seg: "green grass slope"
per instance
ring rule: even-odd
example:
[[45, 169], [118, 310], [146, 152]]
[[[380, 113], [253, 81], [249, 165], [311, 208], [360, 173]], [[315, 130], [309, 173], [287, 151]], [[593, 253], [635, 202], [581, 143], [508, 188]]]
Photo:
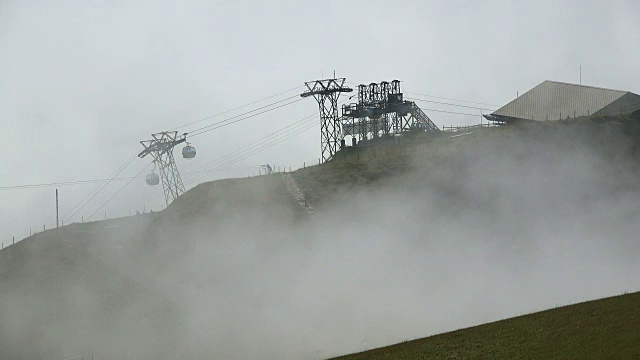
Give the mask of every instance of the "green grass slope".
[[387, 360], [422, 359], [585, 359], [640, 359], [640, 293], [632, 293], [558, 308], [442, 334], [336, 358], [344, 360], [374, 359]]

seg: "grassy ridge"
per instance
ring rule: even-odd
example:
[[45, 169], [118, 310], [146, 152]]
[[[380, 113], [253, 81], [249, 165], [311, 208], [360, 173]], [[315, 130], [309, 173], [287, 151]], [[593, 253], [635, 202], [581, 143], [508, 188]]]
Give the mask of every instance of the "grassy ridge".
[[[230, 283], [246, 281], [239, 270], [217, 273], [217, 264], [182, 263], [205, 244], [231, 242], [258, 234], [270, 234], [259, 251], [274, 251], [272, 246], [279, 243], [277, 234], [293, 225], [306, 226], [306, 214], [288, 193], [279, 174], [244, 179], [230, 179], [200, 184], [183, 195], [162, 212], [120, 219], [71, 225], [37, 234], [0, 252], [0, 359], [66, 358], [66, 354], [84, 353], [86, 348], [109, 358], [183, 358], [184, 331], [187, 327], [182, 306], [183, 295], [202, 288], [215, 292]], [[640, 166], [640, 120], [621, 119], [600, 124], [588, 119], [474, 130], [473, 134], [456, 137], [448, 133], [428, 134], [345, 149], [328, 162], [292, 173], [306, 198], [322, 214], [327, 214], [351, 193], [384, 191], [392, 187], [414, 192], [419, 196], [426, 183], [441, 194], [448, 208], [467, 208], [469, 196], [456, 181], [463, 178], [468, 165], [479, 158], [494, 158], [509, 149], [508, 157], [525, 158], [544, 155], [548, 143], [570, 147], [588, 143], [593, 152], [613, 162], [622, 154], [631, 156], [638, 175], [619, 179], [616, 172], [600, 177], [614, 179], [612, 186], [636, 189]], [[522, 359], [551, 358], [586, 359], [595, 358], [640, 359], [640, 295], [634, 294], [553, 310], [489, 324], [348, 356], [343, 359], [440, 359], [457, 358]], [[197, 358], [211, 357], [211, 349], [200, 343], [203, 356]], [[529, 147], [520, 147], [522, 139], [528, 139]], [[246, 262], [247, 271], [260, 271]], [[257, 293], [250, 291], [250, 299]]]
[[406, 359], [606, 359], [640, 359], [640, 292], [567, 306], [438, 335], [337, 358], [344, 360], [375, 359], [395, 360]]

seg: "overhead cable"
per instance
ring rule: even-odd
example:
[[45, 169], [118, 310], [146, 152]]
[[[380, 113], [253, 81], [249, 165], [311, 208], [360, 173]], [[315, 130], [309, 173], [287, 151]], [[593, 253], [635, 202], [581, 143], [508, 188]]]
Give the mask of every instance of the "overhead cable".
[[256, 154], [266, 149], [284, 141], [292, 137], [309, 130], [319, 125], [314, 123], [306, 126], [290, 134], [275, 141], [270, 142], [251, 152], [246, 154], [240, 158], [235, 159], [230, 162], [221, 165], [204, 173], [200, 176], [192, 180], [192, 183], [200, 179], [206, 175], [222, 169], [226, 167], [234, 164], [238, 162]]
[[9, 190], [34, 189], [35, 188], [58, 187], [62, 186], [83, 185], [97, 183], [102, 183], [108, 181], [119, 181], [128, 180], [132, 177], [119, 177], [121, 178], [107, 179], [109, 178], [101, 179], [95, 179], [85, 180], [71, 181], [51, 183], [32, 184], [5, 186], [0, 187], [0, 191]]
[[[301, 98], [283, 104], [275, 107], [267, 108], [281, 102], [287, 100], [294, 98], [295, 97], [291, 97], [286, 99], [266, 105], [257, 109], [238, 115], [232, 117], [209, 125], [195, 130], [190, 133], [191, 138], [213, 130], [239, 122], [256, 116], [268, 112], [284, 107], [303, 100], [305, 100]], [[268, 109], [261, 111], [257, 113], [246, 116], [243, 116], [248, 114], [264, 108]]]
[[69, 211], [70, 212], [80, 204], [82, 204], [76, 211], [65, 220], [68, 224], [70, 220], [95, 197], [99, 193], [125, 169], [136, 159], [137, 155], [136, 154], [110, 178], [110, 180], [106, 182], [93, 193], [93, 194], [85, 203], [85, 199], [87, 199], [91, 193]]
[[409, 100], [425, 102], [438, 104], [447, 105], [465, 108], [475, 109], [480, 110], [495, 111], [495, 109], [492, 109], [477, 107], [465, 105], [461, 105], [452, 103], [441, 102], [437, 101], [423, 99], [417, 98], [412, 98], [408, 97], [405, 99]]
[[87, 221], [91, 219], [95, 214], [105, 206], [118, 194], [125, 188], [136, 178], [140, 176], [153, 162], [151, 162], [142, 168], [140, 172], [139, 172], [130, 180], [126, 183], [115, 193], [104, 203], [91, 214], [87, 219]]
[[287, 132], [296, 127], [300, 126], [306, 122], [315, 121], [315, 119], [311, 120], [310, 119], [318, 116], [317, 113], [308, 116], [271, 133], [246, 145], [235, 150], [220, 157], [189, 172], [184, 174], [187, 176], [209, 166], [213, 163], [217, 162], [223, 159], [228, 158], [246, 150], [256, 146], [263, 142], [267, 141], [273, 137], [273, 136], [282, 132]]
[[499, 107], [499, 105], [492, 104], [479, 102], [476, 102], [464, 100], [452, 98], [435, 96], [431, 95], [409, 92], [404, 92], [407, 94], [422, 96], [439, 99], [455, 101], [465, 103], [475, 104], [482, 105], [486, 105], [495, 107]]
[[257, 100], [248, 103], [216, 114], [206, 117], [196, 121], [179, 126], [173, 130], [176, 130], [195, 124], [202, 122], [215, 117], [229, 113], [233, 111], [241, 109], [246, 107], [278, 96], [304, 87], [305, 86], [298, 86], [288, 90]]

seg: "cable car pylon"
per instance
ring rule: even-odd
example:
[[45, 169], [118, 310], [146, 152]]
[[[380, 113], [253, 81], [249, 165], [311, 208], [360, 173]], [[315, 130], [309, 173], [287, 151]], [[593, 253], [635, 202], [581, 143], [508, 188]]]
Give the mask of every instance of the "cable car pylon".
[[[159, 170], [167, 206], [179, 196], [185, 192], [185, 188], [178, 170], [173, 154], [173, 150], [176, 145], [186, 142], [186, 133], [179, 136], [177, 131], [171, 131], [152, 134], [152, 139], [139, 142], [144, 146], [144, 150], [138, 154], [138, 157], [143, 158], [150, 154], [154, 160], [154, 170], [146, 176], [146, 181], [148, 185], [157, 185], [159, 182], [158, 176], [154, 171], [157, 166]], [[189, 159], [195, 157], [196, 152], [194, 146], [188, 145], [183, 148], [182, 153], [183, 157]]]

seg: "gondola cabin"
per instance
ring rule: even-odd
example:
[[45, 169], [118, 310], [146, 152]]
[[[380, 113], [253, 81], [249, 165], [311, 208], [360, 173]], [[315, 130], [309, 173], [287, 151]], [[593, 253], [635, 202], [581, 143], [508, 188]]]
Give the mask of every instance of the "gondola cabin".
[[196, 151], [195, 147], [188, 145], [182, 149], [182, 154], [183, 158], [187, 159], [191, 159], [195, 157], [196, 155]]
[[152, 172], [146, 175], [146, 183], [151, 186], [158, 185], [160, 181], [159, 175], [154, 172]]

